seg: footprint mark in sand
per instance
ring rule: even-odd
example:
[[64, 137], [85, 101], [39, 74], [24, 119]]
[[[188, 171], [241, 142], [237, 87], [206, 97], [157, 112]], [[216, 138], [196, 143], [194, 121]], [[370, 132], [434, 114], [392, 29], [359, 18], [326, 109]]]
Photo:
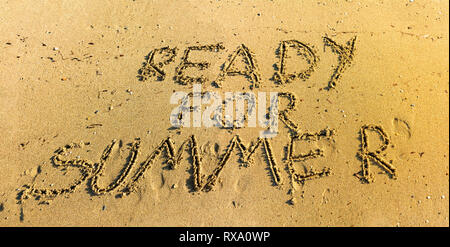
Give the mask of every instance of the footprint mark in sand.
[[410, 124], [406, 121], [397, 117], [392, 120], [392, 124], [394, 128], [394, 132], [396, 136], [403, 136], [408, 138], [408, 140], [412, 136]]

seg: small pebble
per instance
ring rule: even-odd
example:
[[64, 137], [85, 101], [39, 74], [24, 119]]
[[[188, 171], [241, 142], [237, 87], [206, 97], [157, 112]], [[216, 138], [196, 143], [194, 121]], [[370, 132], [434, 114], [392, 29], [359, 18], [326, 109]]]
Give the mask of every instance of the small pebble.
[[443, 195], [442, 194], [441, 199], [445, 199], [445, 195]]
[[293, 198], [289, 200], [289, 204], [291, 205], [295, 205], [296, 201], [296, 200], [297, 199]]

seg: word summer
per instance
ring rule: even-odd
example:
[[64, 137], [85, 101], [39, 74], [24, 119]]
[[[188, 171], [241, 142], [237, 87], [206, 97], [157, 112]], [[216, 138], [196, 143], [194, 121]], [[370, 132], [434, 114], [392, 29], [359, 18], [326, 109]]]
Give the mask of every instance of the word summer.
[[[285, 40], [280, 42], [278, 49], [275, 52], [278, 62], [273, 66], [275, 71], [271, 79], [276, 83], [281, 84], [292, 82], [297, 79], [305, 80], [309, 79], [319, 63], [319, 58], [316, 51], [308, 44], [295, 40]], [[245, 76], [250, 83], [250, 89], [259, 87], [262, 80], [254, 53], [246, 45], [241, 44], [232, 52], [222, 66], [219, 74], [212, 84], [218, 88], [222, 87], [222, 83], [227, 76]], [[196, 83], [203, 83], [208, 80], [202, 75], [196, 76], [188, 75], [192, 69], [204, 70], [210, 67], [209, 61], [193, 62], [191, 57], [193, 51], [197, 51], [214, 53], [218, 53], [225, 49], [223, 43], [216, 43], [218, 44], [190, 46], [184, 50], [181, 60], [175, 70], [174, 81], [182, 85], [188, 85]], [[145, 81], [151, 78], [155, 78], [161, 81], [166, 79], [167, 72], [164, 67], [174, 62], [178, 51], [177, 47], [171, 48], [168, 46], [154, 49], [146, 56], [146, 60], [138, 71], [138, 77], [141, 81]], [[328, 82], [328, 88], [335, 88], [343, 72], [349, 67], [353, 60], [355, 48], [356, 36], [354, 36], [344, 44], [340, 44], [328, 37], [323, 37], [324, 45], [328, 47], [338, 57], [338, 64], [334, 66], [334, 70]]]
[[[334, 140], [335, 131], [327, 128], [315, 133], [305, 133], [295, 136], [290, 136], [289, 140], [281, 154], [275, 154], [270, 138], [258, 138], [247, 144], [237, 135], [232, 137], [222, 154], [217, 156], [217, 162], [213, 171], [209, 174], [204, 173], [202, 164], [203, 156], [196, 136], [192, 135], [185, 140], [177, 147], [171, 137], [164, 138], [157, 147], [140, 161], [141, 140], [137, 138], [131, 144], [130, 152], [124, 167], [114, 180], [106, 186], [100, 186], [98, 181], [105, 176], [106, 166], [110, 163], [113, 148], [121, 142], [115, 139], [106, 148], [100, 156], [98, 161], [91, 161], [78, 156], [74, 158], [68, 158], [68, 154], [72, 153], [77, 154], [77, 150], [88, 148], [90, 144], [84, 142], [68, 144], [56, 150], [55, 154], [51, 157], [54, 167], [61, 169], [78, 169], [81, 175], [73, 183], [61, 188], [36, 188], [34, 184], [25, 185], [18, 195], [19, 203], [26, 199], [33, 197], [42, 202], [53, 199], [58, 196], [71, 194], [77, 190], [83, 182], [87, 182], [90, 193], [97, 195], [102, 195], [115, 192], [120, 197], [136, 191], [139, 181], [143, 180], [145, 174], [160, 160], [168, 166], [162, 169], [175, 170], [187, 161], [191, 166], [191, 170], [192, 192], [208, 192], [214, 188], [222, 172], [227, 166], [234, 153], [239, 157], [238, 161], [242, 167], [251, 167], [254, 163], [255, 153], [261, 153], [265, 158], [271, 179], [275, 186], [283, 185], [280, 163], [285, 165], [289, 176], [289, 183], [293, 189], [294, 184], [302, 185], [309, 180], [323, 178], [332, 175], [331, 168], [325, 167], [317, 170], [312, 168], [309, 170], [299, 169], [296, 164], [324, 156], [324, 151], [320, 148], [314, 149], [304, 152], [299, 151], [295, 144], [304, 141]], [[391, 178], [395, 179], [397, 175], [396, 169], [392, 163], [385, 160], [385, 151], [390, 145], [390, 140], [383, 128], [375, 125], [363, 125], [360, 131], [361, 138], [360, 149], [357, 154], [362, 164], [358, 177], [364, 182], [370, 183], [374, 180], [370, 167], [374, 165], [380, 166]], [[375, 133], [383, 142], [377, 147], [369, 144], [369, 132]], [[188, 157], [182, 157], [187, 151]]]
[[[194, 84], [192, 93], [180, 92], [174, 92], [170, 99], [170, 104], [178, 104], [181, 100], [181, 104], [173, 109], [170, 115], [170, 120], [172, 127], [191, 127], [191, 111], [193, 116], [192, 127], [208, 127], [231, 128], [240, 128], [244, 127], [244, 121], [247, 120], [249, 127], [257, 127], [257, 121], [260, 127], [269, 129], [260, 132], [260, 137], [276, 137], [278, 129], [278, 92], [270, 92], [270, 100], [269, 113], [266, 114], [266, 92], [258, 92], [258, 102], [255, 93], [251, 92], [241, 93], [243, 92], [225, 92], [225, 97], [224, 101], [218, 92], [201, 92], [201, 84]], [[202, 104], [209, 104], [209, 106], [202, 113]], [[247, 101], [247, 115], [245, 112], [245, 104]], [[235, 120], [233, 117], [235, 112]]]

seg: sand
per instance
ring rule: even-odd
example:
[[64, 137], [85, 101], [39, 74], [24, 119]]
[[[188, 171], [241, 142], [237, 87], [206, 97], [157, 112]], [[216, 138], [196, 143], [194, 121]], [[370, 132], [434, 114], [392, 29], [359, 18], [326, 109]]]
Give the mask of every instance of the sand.
[[[0, 1], [0, 73], [0, 226], [401, 226], [449, 226], [449, 61], [449, 1], [404, 0], [394, 1], [167, 1], [123, 0], [119, 1]], [[173, 92], [191, 92], [196, 82], [202, 82], [202, 90], [216, 92], [222, 96], [227, 92], [278, 92], [280, 96], [279, 132], [274, 138], [258, 139], [261, 127], [223, 128], [192, 127], [172, 128], [168, 117], [176, 106], [169, 103]]]

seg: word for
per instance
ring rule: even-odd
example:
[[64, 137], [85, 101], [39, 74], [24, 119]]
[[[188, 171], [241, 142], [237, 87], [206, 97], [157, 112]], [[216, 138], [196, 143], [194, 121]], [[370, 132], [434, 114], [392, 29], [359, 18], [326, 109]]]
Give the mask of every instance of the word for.
[[[225, 100], [223, 100], [220, 94], [216, 92], [201, 92], [201, 84], [194, 84], [192, 93], [180, 92], [174, 92], [170, 99], [170, 104], [178, 104], [181, 100], [181, 104], [173, 109], [170, 115], [170, 120], [172, 127], [191, 127], [191, 111], [193, 116], [193, 127], [202, 127], [237, 128], [243, 128], [246, 119], [248, 123], [248, 127], [257, 127], [257, 114], [258, 116], [258, 123], [260, 127], [269, 129], [264, 131], [260, 131], [260, 137], [265, 137], [270, 138], [275, 137], [278, 133], [278, 92], [270, 92], [270, 100], [269, 113], [266, 114], [266, 92], [258, 92], [258, 102], [255, 93], [251, 92], [244, 93], [240, 92], [225, 92]], [[202, 104], [210, 104], [202, 113]], [[247, 103], [247, 115], [245, 112], [245, 103]], [[235, 111], [236, 116], [234, 120], [233, 116]]]
[[[319, 58], [314, 50], [308, 45], [297, 40], [285, 40], [280, 42], [276, 55], [278, 59], [272, 79], [279, 84], [283, 84], [291, 82], [297, 79], [307, 80], [315, 70], [319, 61]], [[255, 58], [255, 54], [245, 45], [241, 44], [230, 54], [228, 58], [222, 66], [219, 74], [212, 84], [220, 88], [225, 78], [231, 76], [245, 76], [250, 83], [252, 89], [259, 87], [261, 81], [261, 77], [259, 73], [258, 64]], [[202, 75], [194, 77], [187, 74], [186, 70], [194, 68], [200, 70], [204, 70], [210, 67], [210, 63], [206, 61], [198, 62], [192, 62], [190, 56], [192, 51], [199, 51], [217, 53], [225, 49], [222, 43], [217, 44], [190, 46], [185, 49], [180, 62], [175, 69], [174, 81], [182, 85], [187, 85], [197, 83], [203, 83], [208, 80]], [[146, 56], [146, 60], [143, 64], [142, 68], [138, 70], [138, 76], [142, 82], [155, 76], [157, 80], [165, 80], [167, 73], [163, 67], [174, 62], [178, 51], [177, 47], [171, 48], [168, 46], [154, 49]], [[330, 47], [332, 52], [336, 54], [338, 58], [338, 63], [328, 83], [328, 88], [335, 88], [342, 74], [351, 63], [354, 56], [356, 37], [354, 35], [345, 45], [339, 44], [328, 37], [323, 37], [324, 45]], [[288, 72], [287, 65], [292, 57], [287, 55], [289, 50], [295, 51], [297, 56], [304, 60], [308, 64], [307, 68], [300, 68], [299, 71]], [[243, 68], [236, 65], [243, 62], [245, 65]]]

